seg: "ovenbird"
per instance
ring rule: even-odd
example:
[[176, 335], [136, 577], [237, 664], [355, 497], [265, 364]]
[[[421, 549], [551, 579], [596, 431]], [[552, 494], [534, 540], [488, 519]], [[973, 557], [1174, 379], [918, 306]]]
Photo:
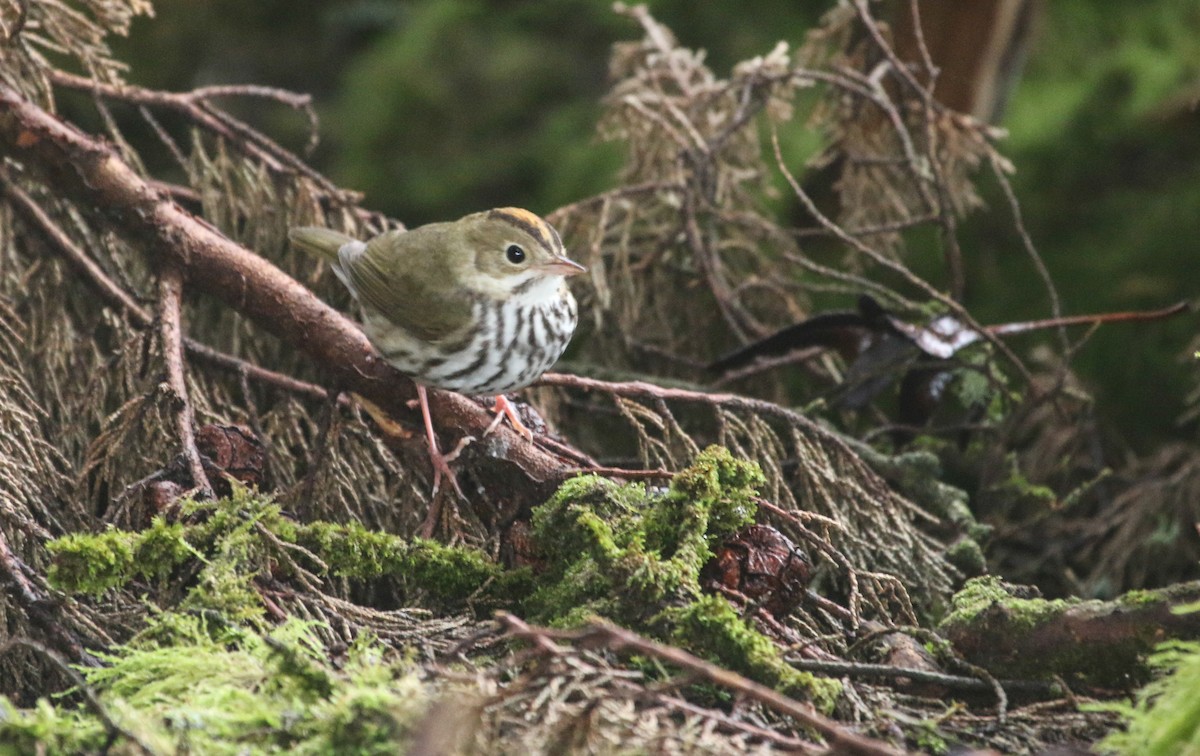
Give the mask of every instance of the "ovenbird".
[[289, 237], [299, 248], [322, 255], [331, 261], [334, 272], [361, 305], [365, 333], [384, 358], [415, 381], [434, 470], [434, 493], [444, 473], [462, 495], [445, 456], [439, 451], [430, 416], [426, 386], [473, 395], [496, 395], [496, 411], [507, 415], [518, 431], [532, 438], [502, 394], [530, 385], [548, 369], [566, 349], [577, 323], [577, 306], [564, 278], [587, 270], [566, 256], [559, 234], [539, 216], [519, 208], [500, 208], [465, 216], [457, 221], [431, 224], [406, 231], [391, 230], [364, 242], [322, 227], [293, 228]]

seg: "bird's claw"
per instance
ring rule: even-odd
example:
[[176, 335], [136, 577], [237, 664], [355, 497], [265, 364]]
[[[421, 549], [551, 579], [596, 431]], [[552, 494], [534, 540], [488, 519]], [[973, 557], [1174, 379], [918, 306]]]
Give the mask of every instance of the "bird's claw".
[[443, 475], [448, 479], [459, 498], [465, 500], [466, 498], [449, 463], [455, 461], [466, 447], [476, 439], [472, 436], [467, 435], [459, 439], [453, 450], [443, 455], [440, 451], [435, 454], [431, 450], [431, 461], [434, 472], [434, 480], [432, 492], [432, 496], [436, 496], [440, 486], [440, 482]]
[[433, 482], [431, 498], [437, 498], [443, 476], [450, 482], [451, 486], [460, 499], [466, 499], [455, 474], [449, 464], [457, 454], [462, 450], [457, 448], [451, 455], [443, 455], [439, 453], [435, 456], [431, 454], [430, 459], [433, 469]]
[[503, 394], [496, 396], [492, 412], [498, 413], [483, 434], [485, 437], [491, 434], [507, 416], [515, 431], [524, 437], [527, 441], [533, 442], [534, 432], [522, 422], [512, 404]]

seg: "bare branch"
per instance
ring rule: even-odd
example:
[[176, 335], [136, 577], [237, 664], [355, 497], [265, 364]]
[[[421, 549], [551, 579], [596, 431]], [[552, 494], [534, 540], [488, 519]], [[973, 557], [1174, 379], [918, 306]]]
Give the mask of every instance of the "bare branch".
[[181, 312], [182, 278], [178, 270], [169, 264], [159, 275], [159, 315], [163, 356], [166, 367], [167, 385], [173, 395], [176, 429], [193, 483], [202, 498], [213, 499], [213, 490], [205, 472], [195, 440], [195, 419], [188, 393], [183, 356]]
[[316, 138], [316, 118], [309, 96], [272, 88], [255, 86], [232, 86], [210, 87], [184, 93], [172, 93], [146, 89], [128, 84], [117, 86], [61, 71], [50, 71], [51, 81], [58, 86], [92, 93], [98, 97], [144, 106], [166, 108], [180, 113], [209, 132], [222, 137], [275, 172], [296, 174], [311, 179], [334, 199], [349, 203], [355, 199], [355, 194], [341, 189], [300, 159], [245, 123], [209, 106], [207, 100], [214, 97], [235, 95], [267, 97], [304, 112], [311, 125], [310, 146]]
[[599, 646], [615, 652], [629, 652], [654, 659], [679, 668], [692, 677], [725, 688], [793, 719], [800, 725], [820, 733], [838, 753], [862, 756], [893, 756], [904, 753], [885, 743], [858, 735], [816, 712], [811, 705], [803, 704], [768, 687], [674, 647], [662, 644], [606, 622], [595, 622], [582, 631], [562, 633], [531, 627], [512, 614], [502, 613], [498, 618], [513, 636], [532, 642], [546, 654], [561, 654], [561, 648], [555, 641], [566, 641], [587, 646]]

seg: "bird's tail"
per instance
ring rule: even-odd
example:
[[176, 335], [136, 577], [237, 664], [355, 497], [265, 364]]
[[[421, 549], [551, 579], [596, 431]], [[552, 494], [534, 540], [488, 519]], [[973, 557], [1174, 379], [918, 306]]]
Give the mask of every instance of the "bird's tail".
[[351, 237], [326, 227], [293, 227], [289, 232], [289, 238], [294, 245], [307, 252], [317, 254], [334, 261], [338, 261], [338, 252], [345, 244], [356, 241]]

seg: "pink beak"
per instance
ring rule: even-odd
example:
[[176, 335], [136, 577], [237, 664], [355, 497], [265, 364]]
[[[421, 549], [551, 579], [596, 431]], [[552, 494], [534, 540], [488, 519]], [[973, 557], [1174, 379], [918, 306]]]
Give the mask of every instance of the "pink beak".
[[565, 257], [557, 257], [539, 266], [543, 270], [549, 273], [566, 276], [571, 276], [587, 272], [587, 267]]

